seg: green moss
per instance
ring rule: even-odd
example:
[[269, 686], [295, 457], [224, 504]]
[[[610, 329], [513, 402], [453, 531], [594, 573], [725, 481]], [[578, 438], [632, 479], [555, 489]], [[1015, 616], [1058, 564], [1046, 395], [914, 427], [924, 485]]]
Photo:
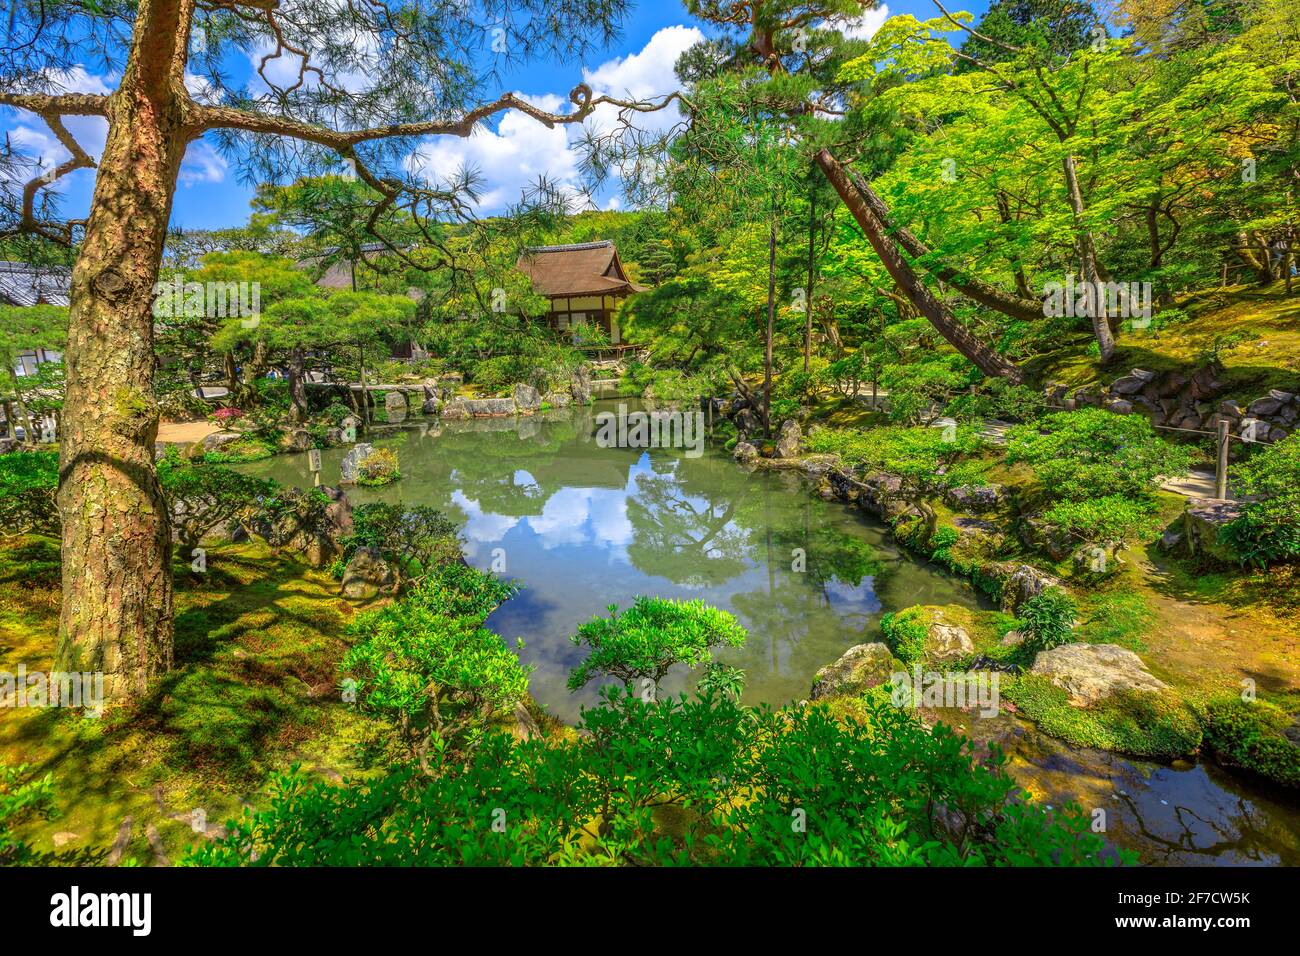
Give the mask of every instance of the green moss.
[[881, 619], [881, 628], [887, 643], [896, 656], [905, 664], [912, 665], [919, 662], [924, 658], [925, 644], [928, 632], [927, 622], [928, 618], [923, 607], [911, 607], [895, 613], [888, 613]]
[[1205, 742], [1222, 762], [1245, 769], [1287, 787], [1300, 788], [1300, 748], [1283, 734], [1283, 730], [1292, 723], [1292, 718], [1283, 710], [1262, 700], [1244, 701], [1238, 695], [1210, 701], [1205, 713]]
[[1039, 675], [1025, 674], [1004, 681], [1001, 694], [1017, 706], [1021, 715], [1034, 722], [1041, 731], [1076, 746], [1094, 747], [1136, 756], [1169, 759], [1193, 754], [1202, 743], [1201, 725], [1191, 707], [1175, 691], [1119, 693], [1087, 709], [1070, 705], [1068, 694]]
[[1076, 639], [1092, 643], [1113, 643], [1139, 653], [1147, 649], [1143, 638], [1155, 624], [1157, 617], [1146, 596], [1140, 590], [1120, 589], [1107, 592], [1081, 594], [1079, 600], [1079, 624], [1074, 633]]

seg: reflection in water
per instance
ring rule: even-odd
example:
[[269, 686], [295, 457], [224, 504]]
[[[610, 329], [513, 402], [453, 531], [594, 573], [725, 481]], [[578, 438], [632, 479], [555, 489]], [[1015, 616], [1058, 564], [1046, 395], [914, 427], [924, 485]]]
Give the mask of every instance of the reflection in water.
[[[745, 647], [721, 652], [720, 658], [747, 671], [746, 701], [781, 704], [807, 696], [814, 672], [872, 634], [883, 612], [916, 603], [977, 603], [970, 590], [942, 573], [903, 557], [877, 528], [843, 506], [814, 499], [791, 474], [745, 474], [718, 448], [692, 459], [673, 449], [617, 449], [596, 445], [596, 408], [543, 414], [530, 419], [497, 419], [437, 424], [424, 420], [373, 441], [398, 451], [403, 479], [383, 489], [348, 489], [353, 502], [400, 501], [437, 506], [462, 526], [467, 561], [480, 568], [503, 567], [526, 588], [489, 618], [488, 624], [509, 641], [524, 637], [523, 659], [535, 669], [530, 684], [534, 697], [563, 719], [576, 722], [580, 706], [597, 700], [597, 684], [571, 694], [564, 683], [583, 652], [568, 640], [579, 624], [615, 605], [627, 607], [637, 595], [700, 599], [734, 613], [751, 636]], [[247, 468], [300, 487], [311, 480], [304, 456], [282, 456]], [[336, 482], [343, 449], [322, 453], [322, 481]], [[666, 692], [686, 690], [691, 676], [683, 669], [664, 680]]]
[[[354, 503], [379, 500], [434, 505], [462, 526], [467, 561], [482, 569], [501, 565], [526, 587], [487, 621], [509, 643], [524, 637], [523, 660], [535, 668], [529, 689], [550, 711], [570, 722], [598, 695], [594, 684], [572, 695], [564, 682], [584, 652], [568, 640], [579, 624], [614, 604], [626, 608], [637, 594], [700, 599], [734, 613], [751, 636], [745, 646], [718, 655], [747, 672], [746, 701], [783, 704], [807, 696], [814, 672], [854, 644], [876, 638], [881, 613], [915, 604], [975, 604], [970, 588], [900, 554], [880, 530], [843, 506], [814, 498], [788, 473], [745, 474], [718, 448], [688, 459], [667, 449], [637, 450], [597, 447], [593, 409], [544, 413], [533, 418], [441, 423], [420, 419], [373, 442], [398, 450], [403, 478], [384, 489], [349, 488]], [[1097, 751], [1072, 749], [1008, 715], [971, 724], [968, 715], [948, 713], [943, 717], [976, 737], [998, 735], [1014, 754], [1010, 768], [1020, 784], [1048, 803], [1072, 801], [1108, 812], [1107, 838], [1137, 851], [1143, 863], [1300, 863], [1300, 818], [1292, 803], [1207, 765], [1164, 767]], [[241, 468], [305, 488], [312, 482], [306, 454], [281, 456]], [[322, 481], [336, 484], [344, 448], [322, 452]], [[678, 671], [664, 682], [669, 693], [687, 688], [690, 675]]]

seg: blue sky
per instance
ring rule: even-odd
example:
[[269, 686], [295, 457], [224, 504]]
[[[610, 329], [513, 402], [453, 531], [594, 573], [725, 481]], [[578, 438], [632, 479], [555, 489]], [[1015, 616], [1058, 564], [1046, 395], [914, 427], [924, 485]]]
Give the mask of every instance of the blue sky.
[[[539, 61], [517, 67], [503, 78], [503, 86], [559, 112], [567, 108], [567, 92], [580, 80], [588, 81], [596, 91], [617, 95], [650, 96], [669, 92], [675, 85], [671, 67], [678, 54], [702, 36], [700, 25], [690, 18], [682, 4], [664, 0], [643, 0], [634, 7], [618, 40], [580, 62]], [[578, 186], [577, 153], [568, 146], [577, 130], [549, 130], [513, 111], [482, 127], [467, 139], [448, 137], [430, 140], [408, 159], [408, 164], [428, 176], [448, 175], [463, 163], [477, 167], [485, 179], [485, 193], [479, 210], [489, 214], [518, 198], [520, 190], [543, 173], [557, 182]], [[182, 167], [172, 213], [172, 225], [189, 229], [235, 226], [247, 221], [252, 188], [241, 182], [237, 159], [223, 157], [207, 140], [192, 143]], [[47, 164], [61, 162], [67, 155], [36, 116], [0, 107], [0, 130], [27, 152], [48, 157]], [[58, 182], [64, 215], [85, 216], [93, 186], [94, 170], [81, 170]], [[938, 14], [930, 0], [890, 0], [886, 6], [865, 15], [857, 30], [867, 32], [886, 17], [908, 12], [924, 19]], [[106, 127], [102, 119], [69, 117], [67, 127], [93, 155], [99, 155]], [[91, 92], [110, 92], [116, 80], [78, 68], [67, 78], [66, 86]], [[988, 3], [978, 0], [951, 6], [980, 14]], [[600, 205], [618, 207], [615, 189], [598, 196]], [[672, 116], [660, 116], [656, 122], [671, 122]], [[234, 79], [241, 81], [236, 64]]]

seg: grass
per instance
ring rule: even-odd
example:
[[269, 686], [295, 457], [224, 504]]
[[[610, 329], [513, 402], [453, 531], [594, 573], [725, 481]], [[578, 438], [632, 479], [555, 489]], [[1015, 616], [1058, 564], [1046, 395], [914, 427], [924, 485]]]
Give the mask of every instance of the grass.
[[1134, 366], [1157, 372], [1177, 370], [1187, 372], [1205, 364], [1206, 353], [1218, 343], [1237, 336], [1242, 342], [1221, 352], [1222, 378], [1227, 388], [1222, 398], [1251, 401], [1274, 387], [1293, 392], [1300, 388], [1300, 295], [1286, 296], [1283, 282], [1265, 288], [1241, 286], [1207, 290], [1182, 297], [1176, 305], [1188, 313], [1188, 319], [1154, 332], [1124, 331], [1119, 336], [1115, 362], [1099, 372], [1095, 357], [1087, 354], [1088, 337], [1083, 337], [1031, 363], [1033, 374], [1043, 382], [1059, 382], [1072, 388], [1108, 384]]
[[[176, 668], [155, 684], [147, 698], [130, 707], [110, 709], [99, 719], [54, 709], [13, 711], [0, 724], [0, 762], [30, 764], [37, 775], [53, 772], [59, 817], [30, 824], [23, 834], [42, 850], [51, 849], [60, 833], [67, 847], [108, 847], [130, 815], [132, 836], [121, 859], [145, 863], [158, 860], [157, 850], [174, 862], [195, 836], [190, 813], [201, 808], [212, 825], [238, 814], [244, 805], [257, 805], [268, 777], [297, 763], [323, 778], [361, 774], [383, 762], [388, 746], [387, 726], [361, 715], [340, 699], [337, 666], [347, 646], [343, 632], [353, 609], [337, 597], [337, 585], [326, 573], [274, 556], [261, 544], [210, 547], [207, 574], [191, 574], [187, 564], [176, 565]], [[0, 544], [0, 657], [3, 669], [49, 670], [57, 631], [59, 591], [57, 547], [46, 539], [28, 538]]]

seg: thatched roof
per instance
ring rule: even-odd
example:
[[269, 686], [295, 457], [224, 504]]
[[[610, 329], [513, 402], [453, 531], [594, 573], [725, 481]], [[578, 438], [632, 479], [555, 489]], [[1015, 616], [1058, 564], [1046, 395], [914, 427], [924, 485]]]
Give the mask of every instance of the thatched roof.
[[553, 298], [558, 297], [597, 295], [622, 295], [642, 291], [643, 287], [630, 282], [624, 270], [612, 241], [537, 247], [526, 249], [517, 262], [517, 268], [529, 276], [536, 293]]

